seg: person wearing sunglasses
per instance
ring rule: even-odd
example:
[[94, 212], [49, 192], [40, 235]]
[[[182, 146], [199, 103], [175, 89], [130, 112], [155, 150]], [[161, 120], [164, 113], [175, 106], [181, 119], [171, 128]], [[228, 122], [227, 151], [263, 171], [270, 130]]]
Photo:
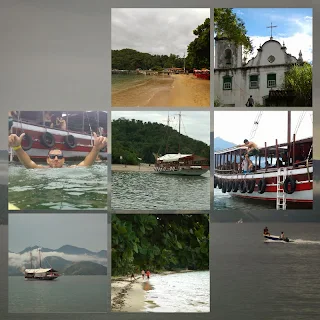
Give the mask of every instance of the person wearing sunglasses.
[[[21, 146], [21, 143], [25, 133], [22, 133], [19, 137], [15, 134], [11, 134], [8, 139], [10, 147], [14, 150], [19, 160], [25, 167], [29, 169], [40, 168], [59, 168], [63, 167], [65, 160], [63, 153], [60, 149], [56, 148], [49, 150], [47, 158], [47, 162], [48, 166], [39, 165], [32, 161], [28, 154], [25, 152]], [[102, 136], [97, 136], [95, 132], [93, 134], [94, 140], [94, 144], [91, 150], [84, 160], [77, 165], [69, 166], [71, 167], [84, 166], [91, 166], [95, 161], [101, 149], [107, 146], [107, 138]]]

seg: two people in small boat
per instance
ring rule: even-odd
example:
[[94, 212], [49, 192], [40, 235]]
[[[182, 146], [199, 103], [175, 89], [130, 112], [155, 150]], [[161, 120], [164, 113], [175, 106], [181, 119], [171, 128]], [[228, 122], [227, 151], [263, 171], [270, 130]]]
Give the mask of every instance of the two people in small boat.
[[[48, 166], [39, 165], [32, 161], [28, 154], [24, 151], [21, 145], [25, 133], [23, 133], [19, 136], [15, 135], [17, 134], [12, 134], [8, 137], [9, 145], [15, 152], [19, 160], [27, 169], [44, 168], [59, 168], [63, 167], [65, 160], [62, 150], [56, 148], [49, 150], [46, 161], [47, 161]], [[90, 166], [94, 163], [101, 149], [105, 148], [107, 145], [107, 138], [102, 136], [98, 136], [94, 131], [93, 136], [94, 140], [94, 144], [91, 150], [88, 154], [84, 160], [77, 165], [73, 165], [69, 167], [86, 166], [84, 167]]]

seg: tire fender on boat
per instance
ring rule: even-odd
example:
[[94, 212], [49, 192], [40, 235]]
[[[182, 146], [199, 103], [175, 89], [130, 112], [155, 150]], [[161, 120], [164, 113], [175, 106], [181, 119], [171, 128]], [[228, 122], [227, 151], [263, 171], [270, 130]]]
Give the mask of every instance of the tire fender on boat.
[[246, 181], [244, 180], [243, 180], [240, 182], [239, 189], [241, 193], [246, 193], [247, 189]]
[[48, 148], [52, 148], [55, 144], [55, 140], [53, 135], [51, 133], [47, 132], [46, 132], [41, 136], [40, 140], [43, 145]]
[[254, 178], [253, 180], [249, 180], [248, 183], [248, 188], [247, 192], [249, 193], [253, 193], [254, 189], [255, 189], [256, 181]]
[[229, 180], [227, 180], [226, 184], [227, 182], [227, 190], [225, 191], [230, 192], [232, 191], [232, 187], [233, 185], [232, 180], [227, 181]]
[[222, 180], [220, 177], [218, 180], [218, 188], [221, 189], [222, 189]]
[[75, 148], [77, 144], [76, 145], [76, 140], [74, 136], [72, 135], [67, 135], [64, 137], [64, 141], [66, 145], [70, 148]]
[[263, 194], [265, 192], [266, 186], [266, 178], [265, 180], [264, 178], [260, 180], [258, 184], [258, 192], [259, 194]]
[[228, 181], [224, 180], [222, 182], [222, 193], [226, 193], [227, 187], [227, 182]]
[[214, 177], [214, 188], [216, 188], [218, 184], [218, 178]]
[[234, 180], [232, 186], [232, 190], [233, 192], [237, 192], [239, 188], [239, 181], [235, 180]]
[[23, 145], [21, 145], [22, 149], [25, 151], [30, 150], [32, 148], [33, 142], [32, 137], [26, 133], [25, 134], [22, 140], [27, 142]]
[[[291, 176], [289, 177], [287, 177], [284, 182], [283, 188], [284, 190], [287, 194], [291, 194], [295, 192], [296, 186], [296, 180]], [[290, 191], [289, 188], [289, 183], [290, 185]]]

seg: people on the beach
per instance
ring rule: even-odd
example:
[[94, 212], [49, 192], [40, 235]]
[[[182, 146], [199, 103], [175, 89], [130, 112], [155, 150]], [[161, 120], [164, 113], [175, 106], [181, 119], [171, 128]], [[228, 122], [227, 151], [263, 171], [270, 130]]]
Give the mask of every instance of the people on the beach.
[[246, 105], [248, 107], [253, 107], [254, 105], [254, 98], [253, 100], [252, 95], [249, 96], [251, 97], [249, 97], [247, 102]]
[[269, 227], [265, 227], [264, 230], [264, 235], [270, 235], [268, 228]]
[[[9, 145], [15, 152], [19, 160], [25, 167], [29, 169], [41, 168], [59, 168], [63, 167], [65, 160], [63, 153], [60, 149], [56, 148], [49, 150], [47, 157], [47, 162], [48, 166], [38, 165], [33, 161], [31, 159], [27, 153], [23, 149], [21, 145], [25, 133], [21, 133], [20, 137], [15, 134], [12, 134], [8, 137]], [[102, 136], [97, 136], [95, 132], [93, 134], [94, 140], [94, 144], [91, 150], [84, 160], [77, 165], [73, 165], [68, 167], [87, 166], [91, 166], [94, 162], [101, 149], [105, 148], [107, 144], [107, 138]]]
[[150, 271], [148, 269], [146, 272], [147, 279], [150, 279]]
[[142, 279], [144, 279], [145, 275], [145, 271], [143, 269], [141, 272]]

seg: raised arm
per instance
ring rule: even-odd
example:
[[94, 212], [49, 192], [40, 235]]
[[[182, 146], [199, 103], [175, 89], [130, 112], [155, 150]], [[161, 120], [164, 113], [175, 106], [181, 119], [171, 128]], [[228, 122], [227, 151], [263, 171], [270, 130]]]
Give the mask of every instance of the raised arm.
[[93, 146], [91, 151], [90, 152], [82, 162], [77, 165], [80, 166], [90, 166], [95, 162], [96, 158], [102, 148], [103, 149], [107, 144], [107, 138], [102, 136], [97, 137], [97, 135], [94, 131], [93, 135], [94, 137], [94, 146]]
[[40, 166], [33, 162], [30, 158], [28, 154], [22, 149], [21, 144], [23, 138], [25, 134], [26, 133], [22, 133], [19, 138], [16, 134], [11, 134], [8, 138], [9, 145], [15, 152], [19, 160], [25, 167], [29, 169], [40, 168], [45, 168], [44, 166]]

